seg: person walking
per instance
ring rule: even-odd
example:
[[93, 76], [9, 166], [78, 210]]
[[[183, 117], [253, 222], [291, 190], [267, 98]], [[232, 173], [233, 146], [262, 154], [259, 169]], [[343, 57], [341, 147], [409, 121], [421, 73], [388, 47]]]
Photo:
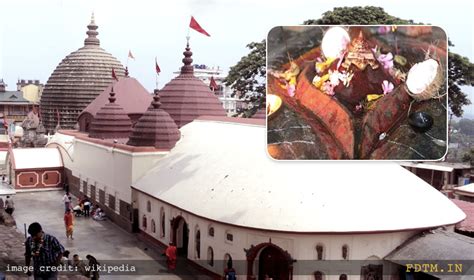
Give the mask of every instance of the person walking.
[[[44, 233], [40, 224], [35, 222], [30, 224], [28, 228], [29, 237], [25, 240], [25, 264], [28, 268], [33, 258], [33, 274], [35, 280], [57, 280], [58, 276], [57, 269], [52, 268], [61, 265], [62, 256], [64, 252], [64, 248], [57, 239], [57, 238], [51, 235]], [[26, 275], [31, 276], [32, 273], [29, 269]]]
[[74, 222], [74, 216], [72, 213], [71, 209], [67, 209], [64, 215], [64, 222], [66, 230], [66, 237], [69, 238], [70, 236], [71, 240], [74, 240], [73, 236]]
[[171, 241], [165, 251], [165, 254], [167, 258], [167, 266], [169, 271], [172, 271], [176, 269], [177, 259], [177, 249]]
[[91, 255], [87, 255], [86, 258], [87, 259], [89, 260], [89, 265], [88, 263], [89, 268], [89, 272], [88, 277], [90, 277], [91, 280], [95, 280], [99, 279], [99, 271], [98, 266], [100, 265], [96, 258]]
[[7, 196], [5, 202], [5, 212], [6, 212], [11, 215], [12, 215], [12, 214], [14, 210], [14, 204], [13, 200], [9, 197], [11, 196]]

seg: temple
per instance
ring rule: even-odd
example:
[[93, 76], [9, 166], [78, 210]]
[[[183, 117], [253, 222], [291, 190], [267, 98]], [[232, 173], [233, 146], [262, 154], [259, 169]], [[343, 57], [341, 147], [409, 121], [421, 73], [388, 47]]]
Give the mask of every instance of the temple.
[[[406, 274], [408, 264], [400, 262], [399, 256], [409, 260], [409, 251], [425, 247], [442, 248], [456, 256], [463, 254], [466, 259], [474, 259], [474, 246], [454, 232], [454, 227], [466, 218], [465, 213], [439, 191], [396, 163], [352, 163], [324, 164], [320, 162], [293, 163], [273, 161], [267, 154], [265, 112], [263, 108], [252, 118], [228, 118], [218, 98], [207, 85], [193, 74], [192, 55], [189, 40], [186, 45], [181, 72], [161, 89], [148, 94], [138, 80], [129, 76], [118, 61], [99, 47], [95, 22], [92, 18], [84, 47], [66, 57], [55, 70], [46, 84], [41, 100], [41, 118], [47, 130], [57, 130], [48, 140], [45, 148], [17, 149], [10, 146], [7, 161], [7, 177], [18, 190], [68, 187], [69, 192], [80, 198], [86, 196], [103, 210], [111, 221], [144, 241], [148, 249], [161, 254], [160, 248], [172, 242], [177, 246], [178, 256], [215, 279], [221, 278], [226, 267], [231, 264], [241, 279], [399, 279]], [[437, 256], [433, 250], [420, 250], [416, 256], [421, 260], [432, 260]], [[112, 67], [119, 76], [117, 81], [111, 79]], [[463, 246], [462, 251], [454, 252], [453, 245]], [[32, 122], [39, 125], [35, 115], [31, 115]]]

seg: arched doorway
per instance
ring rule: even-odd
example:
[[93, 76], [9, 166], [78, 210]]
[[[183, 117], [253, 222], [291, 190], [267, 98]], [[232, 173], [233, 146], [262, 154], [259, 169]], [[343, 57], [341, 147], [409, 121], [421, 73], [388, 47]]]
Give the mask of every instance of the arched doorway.
[[176, 245], [177, 249], [178, 256], [186, 256], [186, 258], [188, 254], [189, 232], [189, 228], [186, 222], [182, 216], [177, 216], [171, 220], [172, 236], [172, 242]]
[[262, 250], [259, 257], [259, 279], [264, 280], [266, 275], [271, 278], [275, 280], [284, 280], [289, 279], [289, 271], [287, 262], [285, 257], [282, 252], [273, 246], [268, 246]]
[[[256, 246], [252, 245], [250, 249], [246, 250], [247, 256], [247, 279], [265, 279], [266, 275], [274, 280], [287, 280], [292, 279], [293, 268], [293, 264], [295, 261], [288, 252], [277, 246], [271, 243], [262, 243]], [[258, 269], [258, 274], [254, 273], [254, 269]]]

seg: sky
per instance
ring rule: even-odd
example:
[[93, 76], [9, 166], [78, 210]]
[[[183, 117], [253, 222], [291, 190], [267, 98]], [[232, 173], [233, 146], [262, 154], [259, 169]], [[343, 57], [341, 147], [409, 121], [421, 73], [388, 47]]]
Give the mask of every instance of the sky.
[[[127, 65], [127, 51], [131, 50], [136, 59], [128, 61], [130, 75], [136, 78], [151, 92], [155, 86], [156, 76], [154, 70], [154, 61], [156, 56], [162, 72], [159, 78], [160, 88], [175, 76], [174, 72], [181, 66], [191, 14], [212, 37], [207, 37], [191, 30], [190, 35], [190, 43], [193, 54], [194, 63], [218, 66], [226, 71], [248, 53], [246, 46], [250, 42], [263, 40], [271, 28], [280, 25], [297, 25], [308, 19], [318, 19], [324, 12], [340, 6], [363, 6], [370, 5], [383, 7], [387, 13], [405, 19], [437, 25], [445, 29], [451, 40], [455, 45], [452, 50], [474, 61], [474, 18], [472, 12], [474, 8], [472, 1], [452, 0], [448, 1], [400, 0], [373, 1], [367, 0], [292, 0], [235, 0], [183, 0], [169, 1], [157, 0], [153, 1], [145, 0], [124, 1], [118, 0], [0, 0], [1, 13], [0, 22], [0, 77], [9, 85], [8, 89], [15, 90], [17, 79], [37, 79], [45, 83], [60, 61], [67, 55], [83, 46], [91, 13], [95, 13], [101, 47]], [[474, 92], [472, 88], [465, 89], [474, 103]], [[474, 105], [465, 108], [465, 112], [474, 115]]]

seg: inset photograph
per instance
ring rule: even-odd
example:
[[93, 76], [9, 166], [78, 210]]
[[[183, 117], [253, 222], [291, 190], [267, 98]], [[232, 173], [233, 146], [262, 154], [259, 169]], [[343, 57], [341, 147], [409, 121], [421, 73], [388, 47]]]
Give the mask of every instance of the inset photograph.
[[267, 146], [269, 157], [279, 160], [439, 160], [446, 154], [448, 118], [447, 109], [447, 35], [439, 26], [408, 26], [277, 26], [270, 30], [267, 40], [267, 97], [266, 101], [267, 121]]

